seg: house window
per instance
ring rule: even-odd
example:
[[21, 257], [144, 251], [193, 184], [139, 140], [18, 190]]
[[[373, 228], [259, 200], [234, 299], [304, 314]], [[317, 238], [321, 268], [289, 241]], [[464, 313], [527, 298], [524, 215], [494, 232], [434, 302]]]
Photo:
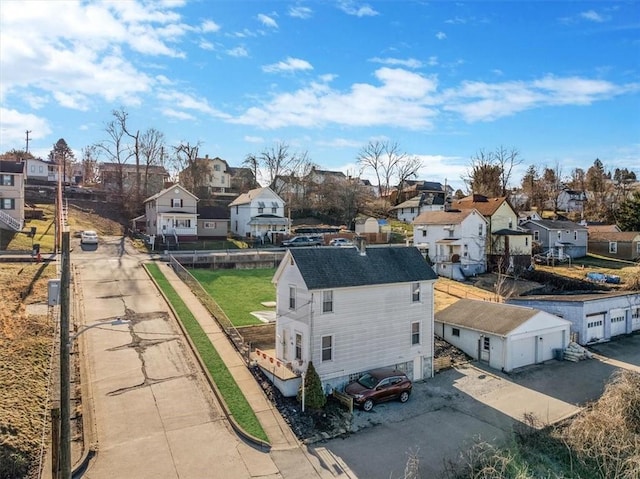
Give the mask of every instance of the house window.
[[240, 213], [239, 212], [239, 207], [237, 204], [236, 209], [236, 214]]
[[15, 199], [9, 198], [4, 198], [0, 199], [0, 209], [7, 210], [11, 210], [15, 209]]
[[562, 236], [562, 233], [559, 229], [557, 232], [557, 239], [560, 240], [561, 240]]
[[174, 227], [179, 228], [190, 228], [191, 226], [191, 220], [189, 219], [176, 219], [174, 223]]
[[13, 175], [3, 174], [4, 175], [0, 175], [0, 185], [3, 186], [14, 186], [14, 177]]
[[460, 329], [458, 328], [452, 328], [452, 336], [456, 337], [460, 337]]
[[216, 227], [216, 222], [204, 222], [204, 228], [209, 229], [215, 229]]
[[609, 253], [616, 254], [617, 254], [617, 242], [609, 242]]
[[509, 219], [508, 224], [508, 228], [511, 229], [512, 229], [513, 225], [513, 220], [511, 219]]
[[528, 239], [527, 235], [526, 237], [525, 235], [525, 246], [529, 246]]
[[413, 214], [415, 213], [415, 208], [413, 207], [410, 208], [410, 213]]
[[412, 283], [411, 287], [412, 297], [412, 302], [417, 303], [415, 302], [420, 302], [420, 283], [416, 282], [417, 283]]
[[43, 173], [43, 166], [39, 166], [39, 173]]
[[294, 287], [289, 287], [289, 309], [291, 310], [295, 310], [296, 308], [296, 288]]
[[480, 224], [478, 226], [478, 236], [482, 237], [483, 235], [483, 226], [484, 225]]
[[489, 351], [490, 349], [490, 338], [486, 336], [483, 338], [483, 342], [482, 347], [484, 351]]
[[302, 358], [302, 334], [296, 332], [295, 337], [295, 359], [297, 360], [301, 360]]
[[271, 211], [273, 215], [274, 214], [277, 214], [277, 207], [272, 207]]
[[264, 202], [259, 202], [258, 205], [258, 213], [261, 214], [264, 212], [264, 208], [265, 206]]
[[220, 166], [219, 164], [215, 164], [214, 167], [214, 171], [220, 171]]
[[632, 310], [632, 312], [631, 317], [635, 319], [636, 318], [640, 318], [640, 308], [636, 308]]
[[578, 238], [578, 234], [577, 230], [575, 231], [574, 232], [574, 240], [575, 242]]
[[[423, 229], [422, 232], [422, 236], [425, 237], [427, 236], [427, 232], [426, 229]], [[640, 246], [640, 243], [639, 244]]]
[[333, 352], [333, 336], [323, 336], [321, 339], [321, 358], [323, 362], [332, 360]]
[[414, 345], [419, 345], [420, 343], [420, 322], [413, 322], [411, 325], [411, 344]]
[[323, 291], [323, 300], [322, 309], [323, 313], [326, 313], [333, 312], [333, 291], [329, 290], [331, 291]]
[[181, 208], [183, 205], [183, 200], [178, 198], [179, 199], [172, 199], [172, 207], [176, 207]]
[[31, 171], [31, 172], [35, 173], [35, 165], [31, 165], [30, 169]]
[[539, 241], [539, 231], [534, 231], [533, 234], [533, 240], [535, 241]]
[[463, 246], [463, 257], [468, 257], [468, 246], [469, 245], [465, 244]]

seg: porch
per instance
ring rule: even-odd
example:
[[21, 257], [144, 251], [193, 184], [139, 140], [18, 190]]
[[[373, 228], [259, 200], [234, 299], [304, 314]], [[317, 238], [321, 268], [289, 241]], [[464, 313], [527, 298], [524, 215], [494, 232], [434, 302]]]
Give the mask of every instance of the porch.
[[267, 350], [255, 349], [250, 355], [250, 363], [259, 367], [265, 375], [278, 389], [286, 397], [291, 397], [296, 396], [302, 380], [301, 375], [294, 372], [292, 363], [286, 363], [276, 358], [274, 349]]

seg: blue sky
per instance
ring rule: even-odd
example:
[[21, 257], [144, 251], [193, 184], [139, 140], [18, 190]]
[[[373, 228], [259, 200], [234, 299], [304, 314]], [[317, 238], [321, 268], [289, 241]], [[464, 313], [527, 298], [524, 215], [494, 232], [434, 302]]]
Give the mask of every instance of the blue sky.
[[246, 156], [285, 141], [295, 153], [307, 151], [311, 160], [326, 169], [358, 173], [355, 160], [362, 147], [374, 140], [397, 142], [402, 150], [425, 160], [419, 178], [462, 186], [461, 178], [477, 151], [516, 148], [524, 162], [516, 173], [517, 179], [528, 165], [560, 166], [565, 176], [575, 167], [586, 169], [599, 157], [607, 169], [630, 168], [640, 176], [640, 2], [524, 1], [379, 1], [140, 1], [86, 2], [1, 0], [0, 5], [0, 152], [25, 148], [25, 131], [30, 130], [30, 152], [45, 157], [58, 138], [64, 138], [79, 158], [82, 147], [107, 139], [104, 129], [113, 109], [124, 108], [129, 114], [129, 126], [142, 131], [152, 127], [164, 133], [167, 145], [201, 142], [200, 155], [218, 156], [237, 167]]

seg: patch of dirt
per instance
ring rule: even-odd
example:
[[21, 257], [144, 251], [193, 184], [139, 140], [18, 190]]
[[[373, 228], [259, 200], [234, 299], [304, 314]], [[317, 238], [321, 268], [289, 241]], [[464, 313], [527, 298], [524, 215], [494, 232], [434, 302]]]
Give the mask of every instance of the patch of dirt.
[[434, 336], [434, 358], [449, 357], [451, 360], [453, 365], [463, 364], [468, 362], [473, 359], [462, 351], [444, 340], [438, 336]]

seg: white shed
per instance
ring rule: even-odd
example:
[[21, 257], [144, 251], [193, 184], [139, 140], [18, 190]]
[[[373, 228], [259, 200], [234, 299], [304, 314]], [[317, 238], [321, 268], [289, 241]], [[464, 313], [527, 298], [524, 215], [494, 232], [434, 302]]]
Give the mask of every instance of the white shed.
[[435, 315], [435, 333], [473, 358], [486, 363], [493, 368], [508, 372], [517, 368], [546, 361], [555, 357], [554, 350], [566, 348], [570, 339], [570, 322], [549, 313], [537, 309], [476, 300], [462, 299]]

